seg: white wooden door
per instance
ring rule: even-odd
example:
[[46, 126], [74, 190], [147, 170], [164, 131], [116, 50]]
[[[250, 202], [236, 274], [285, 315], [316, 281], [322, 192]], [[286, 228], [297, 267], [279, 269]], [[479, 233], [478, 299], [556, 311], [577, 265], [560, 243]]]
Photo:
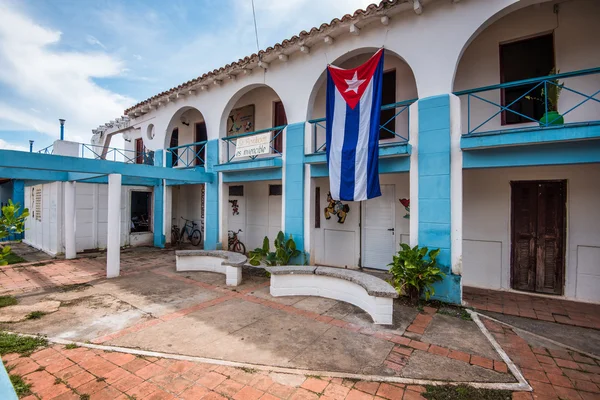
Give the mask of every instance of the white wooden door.
[[395, 252], [395, 185], [381, 185], [382, 196], [362, 202], [362, 219], [361, 223], [362, 229], [362, 266], [366, 268], [370, 268], [386, 270], [389, 269], [388, 264], [392, 262], [392, 258]]

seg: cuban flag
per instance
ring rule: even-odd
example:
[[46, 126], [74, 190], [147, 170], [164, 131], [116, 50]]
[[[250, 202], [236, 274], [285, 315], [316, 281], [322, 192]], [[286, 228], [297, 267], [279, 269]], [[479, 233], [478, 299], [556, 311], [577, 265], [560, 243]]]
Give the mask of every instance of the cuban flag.
[[327, 69], [326, 130], [326, 148], [329, 173], [331, 197], [335, 200], [352, 201], [361, 201], [381, 196], [378, 168], [378, 150], [382, 83], [384, 58], [383, 49], [379, 49], [365, 64], [353, 69], [343, 69], [330, 65]]

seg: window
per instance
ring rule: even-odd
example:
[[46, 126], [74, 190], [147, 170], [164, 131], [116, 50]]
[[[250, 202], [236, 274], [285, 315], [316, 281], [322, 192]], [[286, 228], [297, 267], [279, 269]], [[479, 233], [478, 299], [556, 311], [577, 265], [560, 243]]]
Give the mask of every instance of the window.
[[[287, 125], [287, 119], [283, 105], [282, 101], [275, 101], [274, 104], [274, 112], [273, 127]], [[283, 133], [279, 133], [278, 136], [276, 130], [272, 134], [277, 135], [273, 140], [273, 148], [277, 151], [275, 152], [283, 153]]]
[[34, 208], [34, 213], [33, 217], [38, 221], [42, 222], [42, 190], [43, 186], [39, 186], [41, 187], [32, 188], [32, 192]]
[[278, 184], [279, 185], [269, 185], [269, 196], [281, 196], [282, 194], [282, 185]]
[[[381, 106], [396, 103], [396, 71], [394, 70], [383, 73], [382, 90], [382, 99]], [[392, 139], [396, 136], [391, 132], [395, 132], [395, 119], [393, 119], [396, 113], [396, 109], [391, 109], [387, 110], [380, 111], [380, 124], [385, 126], [386, 129], [380, 129], [380, 140]]]
[[[500, 60], [501, 82], [503, 83], [545, 76], [549, 75], [555, 66], [554, 57], [553, 34], [545, 35], [500, 45]], [[510, 105], [509, 109], [524, 115], [537, 121], [542, 118], [545, 111], [545, 106], [543, 102], [532, 99], [520, 98], [536, 85], [532, 84], [503, 89], [501, 105], [506, 106]], [[529, 119], [514, 113], [504, 111], [502, 115], [502, 125], [533, 122]], [[541, 86], [527, 94], [533, 97], [541, 98]]]
[[[178, 141], [178, 128], [174, 128], [171, 137], [169, 147], [177, 147], [179, 142]], [[178, 150], [173, 150], [171, 153], [171, 165], [173, 166], [177, 166], [178, 164]]]
[[131, 232], [150, 232], [150, 219], [152, 195], [151, 192], [131, 191]]
[[244, 186], [242, 185], [237, 185], [235, 186], [229, 186], [229, 196], [243, 196], [244, 194]]

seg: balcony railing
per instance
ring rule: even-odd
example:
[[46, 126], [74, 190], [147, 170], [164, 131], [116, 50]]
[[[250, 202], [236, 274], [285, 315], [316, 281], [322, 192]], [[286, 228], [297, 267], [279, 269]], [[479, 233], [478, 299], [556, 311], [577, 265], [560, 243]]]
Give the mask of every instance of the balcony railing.
[[[239, 149], [237, 149], [238, 141], [239, 139], [246, 138], [258, 135], [272, 132], [271, 138], [268, 142], [270, 152], [264, 155], [275, 156], [280, 156], [282, 155], [283, 131], [287, 125], [282, 125], [276, 127], [264, 129], [247, 133], [225, 137], [221, 139], [226, 143], [227, 155], [227, 162], [231, 162], [238, 154], [236, 154]], [[247, 157], [253, 160], [263, 154], [258, 154], [256, 155], [249, 155], [247, 156], [241, 155], [241, 157]], [[231, 155], [231, 148], [234, 148], [233, 155]]]
[[[590, 69], [563, 73], [455, 92], [461, 99], [463, 108], [463, 117], [467, 122], [466, 135], [501, 132], [509, 130], [538, 129], [560, 126], [564, 124], [600, 123], [600, 68]], [[560, 92], [560, 103], [556, 105], [556, 91]], [[532, 114], [543, 114], [536, 119]], [[464, 110], [466, 106], [466, 117]]]
[[[390, 143], [407, 143], [409, 139], [409, 112], [410, 105], [414, 103], [418, 99], [413, 99], [385, 105], [380, 108], [382, 112], [393, 110], [393, 115], [389, 117], [382, 113], [382, 119], [380, 122], [380, 133], [387, 133], [392, 135], [387, 139], [380, 139], [380, 146]], [[320, 153], [326, 151], [326, 118], [320, 118], [307, 121], [312, 125], [313, 141], [313, 153]], [[392, 127], [392, 120], [393, 122], [394, 127]]]
[[38, 153], [45, 154], [53, 154], [53, 144], [51, 145], [46, 147], [38, 151]]
[[154, 152], [145, 149], [141, 153], [135, 150], [122, 149], [82, 143], [80, 145], [80, 157], [85, 158], [101, 159], [111, 161], [142, 164], [150, 165], [154, 165]]
[[207, 141], [203, 141], [172, 147], [166, 149], [166, 155], [167, 167], [182, 168], [191, 168], [205, 165], [205, 150]]

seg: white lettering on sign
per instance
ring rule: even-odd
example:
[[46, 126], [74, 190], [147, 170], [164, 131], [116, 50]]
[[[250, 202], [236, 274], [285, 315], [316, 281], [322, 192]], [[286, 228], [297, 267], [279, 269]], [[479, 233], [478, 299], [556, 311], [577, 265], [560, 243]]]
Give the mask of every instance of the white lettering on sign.
[[271, 132], [266, 132], [268, 133], [259, 134], [246, 137], [236, 139], [236, 149], [234, 158], [254, 157], [259, 155], [271, 153], [271, 148], [270, 144], [271, 140]]

